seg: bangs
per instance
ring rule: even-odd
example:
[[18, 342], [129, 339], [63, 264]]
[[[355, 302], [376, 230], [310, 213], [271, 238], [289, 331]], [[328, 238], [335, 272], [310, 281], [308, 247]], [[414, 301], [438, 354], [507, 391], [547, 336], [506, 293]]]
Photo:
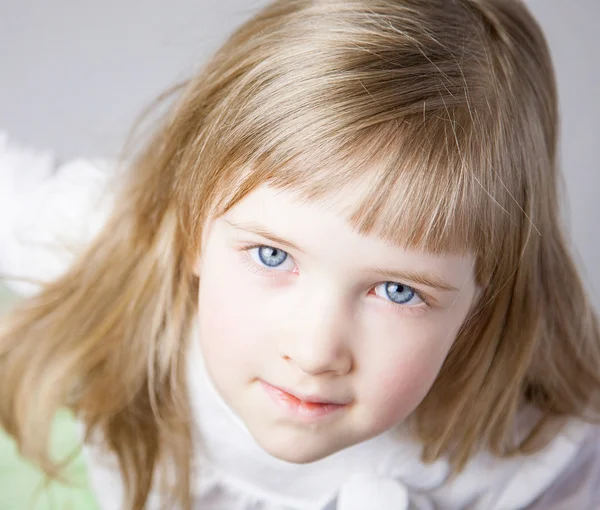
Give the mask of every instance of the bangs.
[[479, 220], [490, 217], [489, 207], [491, 200], [489, 194], [482, 188], [465, 158], [456, 133], [449, 121], [437, 116], [424, 123], [422, 116], [405, 119], [401, 122], [395, 120], [365, 129], [344, 141], [337, 140], [306, 148], [281, 164], [281, 154], [290, 154], [291, 148], [285, 144], [274, 149], [268, 158], [256, 163], [244, 173], [244, 179], [238, 183], [235, 195], [229, 195], [219, 214], [223, 214], [256, 187], [265, 184], [277, 189], [294, 192], [301, 200], [321, 203], [326, 207], [335, 207], [349, 192], [356, 202], [343, 209], [342, 214], [352, 228], [363, 235], [375, 235], [395, 245], [438, 254], [447, 253], [464, 254], [481, 252], [486, 243], [481, 241], [483, 227]]

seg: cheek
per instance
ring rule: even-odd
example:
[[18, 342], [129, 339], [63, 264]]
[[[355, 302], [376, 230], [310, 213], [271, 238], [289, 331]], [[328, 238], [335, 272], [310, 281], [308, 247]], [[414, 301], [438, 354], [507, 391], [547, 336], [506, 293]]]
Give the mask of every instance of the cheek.
[[260, 329], [260, 323], [256, 320], [259, 303], [244, 290], [247, 286], [240, 284], [240, 275], [236, 274], [235, 267], [222, 257], [215, 260], [209, 256], [204, 261], [200, 277], [198, 304], [198, 322], [200, 341], [208, 368], [213, 372], [217, 363], [219, 372], [239, 370], [243, 365], [248, 363], [259, 354], [260, 345], [258, 341], [262, 336]]
[[371, 425], [378, 432], [382, 432], [404, 420], [421, 402], [431, 387], [437, 376], [453, 339], [448, 337], [448, 330], [440, 327], [420, 326], [416, 328], [408, 328], [401, 333], [397, 331], [379, 341], [376, 349], [373, 345], [372, 352], [363, 354], [364, 364], [364, 376], [361, 383], [361, 387], [368, 410]]
[[438, 372], [439, 366], [426, 359], [415, 360], [408, 362], [390, 357], [384, 361], [378, 374], [371, 377], [370, 390], [367, 396], [372, 417], [382, 431], [397, 424], [408, 416], [420, 403], [433, 383]]

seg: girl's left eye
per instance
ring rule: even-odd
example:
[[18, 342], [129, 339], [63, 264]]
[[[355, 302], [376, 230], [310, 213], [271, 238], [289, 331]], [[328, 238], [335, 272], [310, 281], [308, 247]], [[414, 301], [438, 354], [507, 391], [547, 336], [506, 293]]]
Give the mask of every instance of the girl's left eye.
[[424, 302], [416, 290], [406, 285], [395, 282], [386, 282], [375, 287], [375, 294], [396, 304], [403, 305], [412, 305], [410, 306], [418, 305]]
[[288, 253], [280, 249], [269, 246], [263, 245], [248, 249], [248, 252], [253, 261], [260, 266], [269, 270], [286, 271], [290, 271], [294, 269], [295, 265], [293, 260]]

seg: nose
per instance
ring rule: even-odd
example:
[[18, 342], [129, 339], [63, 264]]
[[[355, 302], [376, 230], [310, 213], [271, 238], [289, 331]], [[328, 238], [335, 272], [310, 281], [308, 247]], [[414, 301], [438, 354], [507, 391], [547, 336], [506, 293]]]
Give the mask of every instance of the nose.
[[351, 318], [350, 314], [344, 311], [342, 305], [327, 304], [320, 300], [303, 307], [297, 314], [291, 330], [284, 336], [281, 354], [284, 359], [306, 373], [312, 375], [331, 373], [338, 375], [344, 375], [350, 372], [353, 366], [353, 358], [350, 340]]

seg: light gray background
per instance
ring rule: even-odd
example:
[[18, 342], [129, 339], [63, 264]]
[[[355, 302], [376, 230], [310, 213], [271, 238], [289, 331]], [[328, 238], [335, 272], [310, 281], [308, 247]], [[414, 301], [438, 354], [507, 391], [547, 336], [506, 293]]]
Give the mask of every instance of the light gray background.
[[[13, 139], [40, 149], [52, 149], [62, 160], [77, 156], [114, 157], [136, 114], [161, 91], [198, 68], [235, 27], [266, 2], [260, 0], [0, 0], [0, 129], [7, 129]], [[558, 76], [562, 116], [562, 158], [570, 206], [565, 215], [577, 259], [596, 306], [600, 305], [600, 187], [600, 56], [600, 0], [528, 0], [528, 4], [541, 23], [549, 40]]]

